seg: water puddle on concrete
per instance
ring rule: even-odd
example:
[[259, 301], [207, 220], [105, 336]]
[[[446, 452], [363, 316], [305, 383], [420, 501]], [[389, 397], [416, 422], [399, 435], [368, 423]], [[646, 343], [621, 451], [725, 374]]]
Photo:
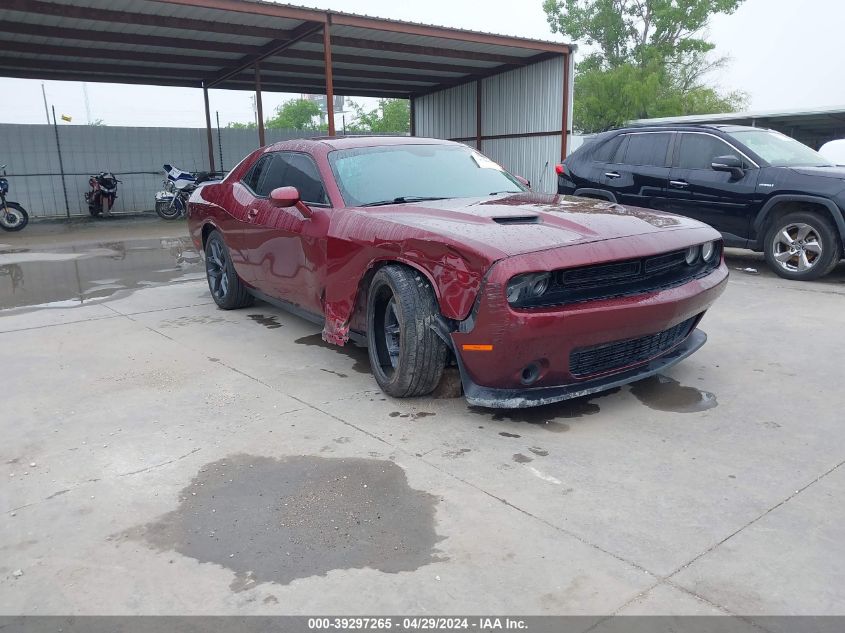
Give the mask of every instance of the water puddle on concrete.
[[18, 308], [27, 306], [66, 307], [100, 301], [118, 293], [125, 293], [142, 288], [170, 283], [204, 278], [204, 270], [200, 256], [189, 237], [108, 242], [50, 249], [12, 249], [0, 250], [0, 309]]
[[639, 401], [654, 410], [677, 413], [686, 413], [699, 412], [714, 408], [718, 405], [717, 397], [712, 393], [682, 385], [678, 381], [663, 375], [656, 375], [630, 385], [630, 391]]
[[202, 563], [213, 563], [233, 571], [236, 577], [230, 587], [235, 591], [247, 590], [264, 582], [287, 584], [298, 578], [326, 575], [330, 570], [370, 568], [389, 573], [411, 571], [442, 559], [434, 547], [442, 538], [435, 531], [436, 496], [409, 487], [404, 470], [392, 461], [373, 459], [333, 459], [309, 456], [293, 456], [280, 459], [246, 455], [236, 455], [205, 465], [180, 495], [180, 506], [156, 521], [122, 533], [121, 538], [142, 539], [161, 551], [173, 550]]
[[355, 361], [352, 368], [356, 372], [364, 374], [371, 374], [368, 352], [366, 348], [359, 347], [348, 341], [344, 346], [340, 346], [324, 341], [320, 332], [316, 334], [299, 338], [293, 342], [304, 345], [326, 348], [336, 352], [347, 356]]

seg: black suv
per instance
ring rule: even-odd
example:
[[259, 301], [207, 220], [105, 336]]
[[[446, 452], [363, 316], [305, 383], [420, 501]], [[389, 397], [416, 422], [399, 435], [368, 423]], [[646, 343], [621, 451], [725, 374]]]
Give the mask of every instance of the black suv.
[[676, 213], [708, 223], [721, 232], [726, 245], [764, 252], [769, 266], [782, 277], [800, 280], [816, 279], [832, 271], [842, 256], [845, 237], [845, 167], [834, 165], [805, 145], [778, 132], [760, 128], [723, 125], [676, 125], [627, 128], [599, 134], [574, 152], [558, 168], [558, 193], [595, 198]]

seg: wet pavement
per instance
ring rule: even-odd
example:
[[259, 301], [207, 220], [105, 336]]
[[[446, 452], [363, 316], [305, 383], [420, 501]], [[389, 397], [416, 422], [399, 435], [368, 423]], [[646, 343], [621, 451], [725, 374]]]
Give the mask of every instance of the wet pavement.
[[372, 614], [381, 613], [662, 614], [844, 614], [845, 580], [838, 544], [845, 540], [845, 437], [839, 349], [844, 348], [845, 266], [821, 282], [797, 285], [766, 272], [756, 255], [730, 253], [731, 280], [726, 293], [702, 321], [710, 339], [701, 351], [664, 374], [601, 394], [535, 409], [503, 412], [470, 407], [459, 397], [392, 400], [377, 389], [364, 348], [325, 345], [316, 326], [260, 302], [243, 311], [221, 311], [210, 301], [199, 258], [179, 223], [136, 222], [117, 229], [112, 221], [106, 229], [38, 229], [19, 241], [0, 235], [0, 366], [4, 367], [4, 397], [0, 425], [0, 614]]

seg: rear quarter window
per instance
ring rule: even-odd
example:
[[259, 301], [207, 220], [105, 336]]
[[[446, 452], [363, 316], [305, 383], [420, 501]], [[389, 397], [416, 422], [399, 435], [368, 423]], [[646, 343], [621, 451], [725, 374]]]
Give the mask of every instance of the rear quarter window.
[[621, 144], [623, 139], [623, 135], [617, 135], [598, 146], [593, 153], [593, 161], [608, 163], [613, 162]]

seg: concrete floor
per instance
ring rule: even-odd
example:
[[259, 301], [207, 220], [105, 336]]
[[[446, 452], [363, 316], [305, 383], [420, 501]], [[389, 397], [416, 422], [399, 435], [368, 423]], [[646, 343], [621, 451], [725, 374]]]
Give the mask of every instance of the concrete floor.
[[845, 267], [819, 283], [790, 283], [768, 273], [757, 255], [730, 253], [730, 287], [702, 323], [710, 338], [705, 348], [661, 378], [599, 396], [535, 410], [495, 412], [470, 409], [462, 399], [391, 400], [378, 391], [361, 350], [323, 347], [317, 327], [265, 304], [234, 312], [219, 311], [210, 300], [198, 257], [184, 238], [184, 224], [139, 220], [68, 230], [35, 224], [20, 235], [0, 234], [0, 360], [4, 386], [0, 422], [0, 614], [293, 614], [500, 613], [527, 614], [845, 614], [845, 439], [842, 352], [845, 347]]

